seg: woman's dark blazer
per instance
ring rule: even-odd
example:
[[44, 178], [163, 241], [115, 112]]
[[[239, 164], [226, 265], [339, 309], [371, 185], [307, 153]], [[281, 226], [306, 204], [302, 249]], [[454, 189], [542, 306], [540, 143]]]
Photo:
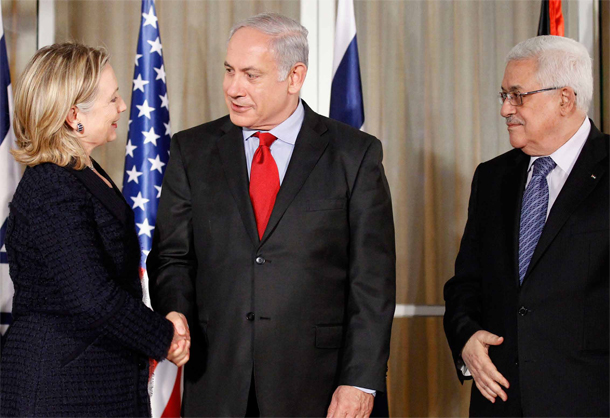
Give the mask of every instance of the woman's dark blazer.
[[[91, 169], [75, 170], [48, 163], [27, 168], [13, 198], [8, 224], [6, 242], [11, 277], [15, 288], [13, 307], [14, 321], [7, 334], [1, 361], [0, 416], [150, 416], [150, 403], [147, 388], [149, 373], [148, 358], [164, 359], [174, 336], [172, 323], [143, 305], [139, 275], [140, 250], [132, 210], [114, 185], [110, 189]], [[96, 169], [109, 179], [97, 164]]]

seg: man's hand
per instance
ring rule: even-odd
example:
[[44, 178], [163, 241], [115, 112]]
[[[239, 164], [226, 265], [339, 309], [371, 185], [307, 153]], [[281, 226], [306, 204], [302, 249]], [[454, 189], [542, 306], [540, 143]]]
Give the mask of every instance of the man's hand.
[[334, 393], [327, 413], [327, 418], [368, 418], [372, 412], [374, 400], [374, 396], [354, 387], [342, 385], [337, 388]]
[[497, 369], [491, 360], [488, 354], [489, 345], [500, 345], [504, 338], [483, 330], [475, 332], [466, 343], [462, 351], [461, 355], [464, 362], [471, 374], [477, 387], [483, 396], [494, 404], [498, 395], [504, 402], [508, 397], [500, 385], [509, 388], [509, 383]]
[[173, 311], [165, 317], [172, 322], [174, 326], [174, 335], [167, 357], [167, 359], [175, 364], [179, 367], [185, 364], [190, 359], [190, 343], [191, 345], [190, 333], [186, 319], [183, 314]]

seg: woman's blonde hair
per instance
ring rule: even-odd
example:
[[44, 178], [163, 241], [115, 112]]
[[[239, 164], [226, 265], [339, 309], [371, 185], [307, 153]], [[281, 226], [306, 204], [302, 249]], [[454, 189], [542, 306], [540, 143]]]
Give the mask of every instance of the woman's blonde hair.
[[77, 169], [85, 168], [88, 160], [85, 152], [74, 130], [65, 120], [70, 110], [74, 105], [81, 111], [86, 112], [92, 108], [95, 100], [102, 71], [109, 58], [108, 52], [101, 48], [94, 48], [75, 43], [62, 43], [41, 48], [30, 61], [17, 84], [15, 92], [15, 108], [13, 124], [18, 148], [10, 151], [18, 162], [31, 166], [47, 162], [54, 163], [61, 166], [72, 165]]

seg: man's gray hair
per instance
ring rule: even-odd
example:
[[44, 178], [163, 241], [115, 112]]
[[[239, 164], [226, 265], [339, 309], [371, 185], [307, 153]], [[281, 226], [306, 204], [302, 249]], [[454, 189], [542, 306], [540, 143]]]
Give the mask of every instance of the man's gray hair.
[[269, 48], [273, 51], [278, 69], [280, 82], [285, 80], [293, 66], [300, 62], [307, 66], [309, 49], [307, 40], [308, 30], [300, 24], [294, 20], [285, 16], [275, 13], [262, 13], [246, 19], [234, 25], [230, 30], [229, 41], [237, 30], [246, 27], [252, 28], [272, 37]]
[[535, 59], [537, 63], [536, 79], [542, 88], [559, 87], [571, 87], [576, 94], [576, 106], [586, 113], [593, 95], [593, 84], [592, 61], [585, 46], [572, 39], [558, 36], [546, 35], [528, 39], [516, 45], [507, 55], [506, 62], [521, 60]]

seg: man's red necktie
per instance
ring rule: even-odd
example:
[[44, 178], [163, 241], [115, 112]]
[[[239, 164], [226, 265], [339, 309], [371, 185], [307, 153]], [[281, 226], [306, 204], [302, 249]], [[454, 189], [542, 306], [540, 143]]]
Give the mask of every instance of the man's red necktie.
[[251, 167], [249, 192], [256, 220], [259, 239], [262, 239], [265, 230], [275, 203], [276, 196], [280, 188], [279, 175], [278, 169], [276, 163], [271, 154], [270, 147], [277, 138], [270, 133], [258, 132], [253, 135], [259, 138], [259, 146], [254, 154]]

